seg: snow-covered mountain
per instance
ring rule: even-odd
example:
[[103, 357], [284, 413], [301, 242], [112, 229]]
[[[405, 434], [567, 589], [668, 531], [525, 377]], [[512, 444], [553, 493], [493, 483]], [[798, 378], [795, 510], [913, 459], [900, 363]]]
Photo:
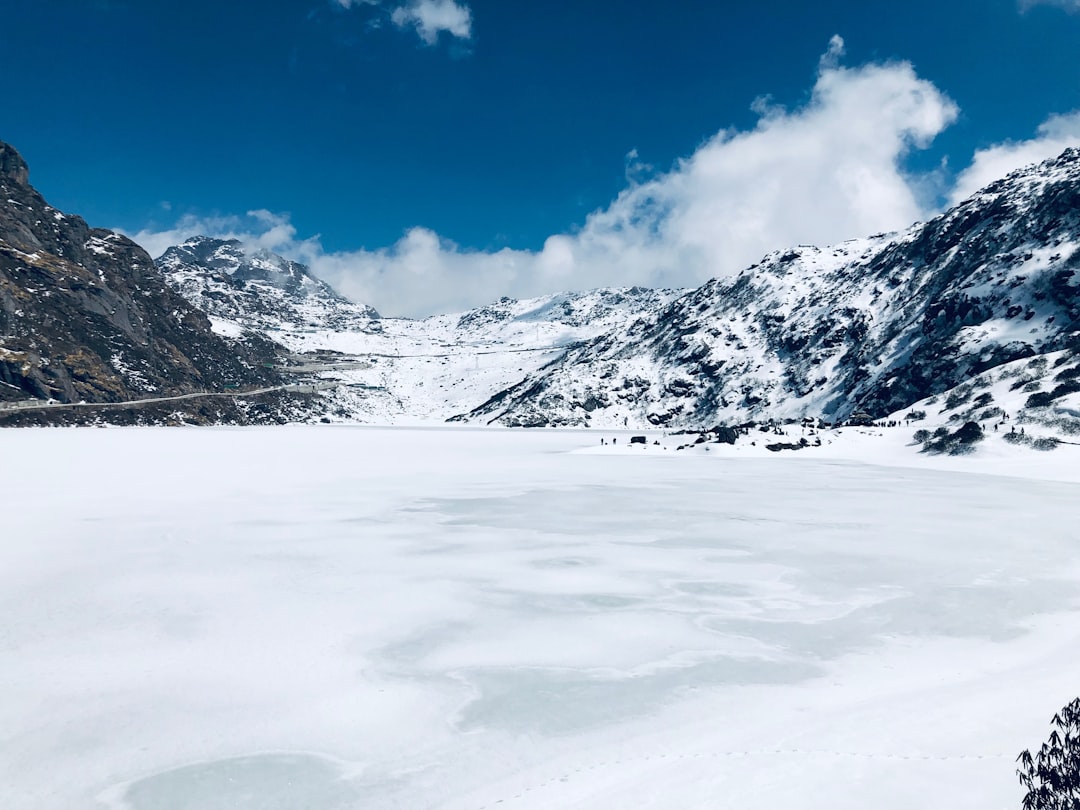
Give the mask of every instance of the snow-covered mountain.
[[34, 397], [119, 403], [164, 394], [259, 395], [268, 383], [282, 395], [258, 419], [386, 423], [458, 421], [507, 425], [698, 428], [812, 416], [839, 422], [858, 412], [895, 421], [913, 410], [943, 421], [1004, 421], [995, 408], [1055, 431], [1058, 439], [1080, 432], [1080, 149], [1014, 173], [928, 223], [823, 249], [805, 246], [775, 252], [733, 278], [714, 280], [693, 291], [632, 288], [556, 294], [522, 301], [506, 298], [471, 311], [418, 319], [382, 318], [368, 306], [348, 301], [298, 263], [227, 240], [197, 237], [164, 252], [153, 271], [144, 253], [116, 233], [89, 229], [80, 219], [52, 210], [28, 184], [25, 165], [11, 147], [2, 146], [0, 171], [8, 201], [0, 216], [0, 277], [0, 328], [0, 399]]
[[458, 419], [515, 426], [569, 425], [697, 427], [757, 419], [815, 416], [839, 420], [861, 410], [880, 418], [930, 396], [943, 394], [993, 367], [1063, 349], [1066, 363], [1080, 344], [1080, 150], [1070, 149], [1057, 158], [1014, 173], [933, 220], [900, 233], [879, 235], [827, 248], [801, 247], [773, 253], [735, 277], [712, 281], [662, 309], [622, 325], [563, 356]]
[[167, 250], [155, 262], [170, 286], [196, 307], [217, 319], [224, 319], [261, 331], [284, 327], [299, 328], [310, 327], [347, 329], [379, 316], [375, 309], [348, 301], [327, 284], [311, 275], [307, 267], [266, 250], [247, 250], [240, 241], [197, 236]]
[[481, 308], [418, 320], [383, 318], [371, 329], [347, 331], [319, 330], [278, 332], [273, 336], [300, 355], [337, 353], [338, 360], [363, 359], [368, 367], [329, 368], [318, 373], [323, 380], [338, 380], [341, 384], [324, 390], [323, 395], [334, 402], [331, 419], [397, 423], [440, 421], [478, 406], [492, 395], [563, 356], [567, 350], [625, 323], [661, 309], [682, 291], [656, 291], [639, 287], [560, 294], [525, 300], [505, 299]]
[[331, 421], [394, 422], [439, 421], [478, 406], [494, 394], [563, 355], [568, 349], [637, 318], [655, 313], [684, 291], [653, 290], [638, 287], [552, 295], [526, 300], [506, 298], [474, 310], [419, 319], [381, 318], [372, 308], [346, 301], [327, 284], [311, 276], [306, 267], [266, 251], [248, 252], [240, 242], [197, 237], [167, 250], [156, 262], [170, 286], [195, 306], [207, 312], [219, 334], [238, 335], [255, 331], [279, 344], [282, 364], [293, 378], [317, 386], [320, 400], [311, 417]]
[[[297, 417], [297, 411], [274, 368], [275, 347], [256, 333], [227, 338], [215, 333], [205, 313], [188, 303], [165, 284], [144, 249], [117, 232], [89, 227], [82, 218], [54, 209], [30, 184], [27, 164], [14, 148], [0, 141], [0, 424], [32, 424], [94, 420], [100, 416], [117, 421], [277, 422]], [[258, 401], [235, 402], [234, 398], [200, 398], [205, 392], [261, 391]], [[161, 404], [140, 404], [137, 410], [96, 410], [95, 405], [124, 403], [154, 399]]]

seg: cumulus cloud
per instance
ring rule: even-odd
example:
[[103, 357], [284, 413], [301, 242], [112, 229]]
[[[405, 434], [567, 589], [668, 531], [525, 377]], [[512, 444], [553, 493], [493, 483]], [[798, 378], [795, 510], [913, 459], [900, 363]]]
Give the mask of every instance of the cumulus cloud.
[[842, 42], [833, 41], [807, 105], [790, 111], [759, 100], [754, 106], [761, 119], [750, 131], [722, 130], [667, 173], [627, 188], [607, 209], [591, 214], [580, 233], [568, 239], [569, 261], [576, 275], [607, 277], [615, 275], [629, 283], [697, 283], [713, 276], [735, 273], [770, 250], [804, 242], [825, 243], [907, 225], [926, 214], [919, 200], [922, 178], [906, 174], [900, 165], [909, 150], [924, 147], [957, 117], [957, 107], [931, 84], [918, 78], [907, 62], [845, 69], [834, 62], [842, 51]]
[[239, 239], [252, 252], [264, 249], [292, 254], [302, 250], [310, 251], [309, 243], [315, 245], [319, 239], [298, 240], [296, 228], [291, 223], [288, 214], [274, 213], [264, 209], [248, 211], [245, 216], [199, 216], [188, 214], [181, 217], [173, 227], [163, 230], [148, 228], [127, 235], [146, 250], [152, 257], [157, 258], [171, 246], [180, 244], [192, 237], [204, 235], [222, 239]]
[[[746, 132], [722, 131], [668, 173], [657, 175], [633, 149], [626, 157], [628, 186], [609, 207], [592, 213], [578, 232], [550, 236], [540, 251], [504, 249], [494, 252], [466, 250], [425, 227], [413, 227], [396, 243], [383, 249], [327, 252], [317, 236], [301, 240], [287, 215], [257, 209], [242, 217], [183, 217], [169, 230], [149, 229], [130, 235], [154, 256], [196, 234], [239, 239], [252, 250], [268, 249], [302, 262], [348, 297], [373, 305], [386, 315], [414, 316], [463, 310], [507, 295], [522, 297], [601, 286], [693, 286], [713, 277], [737, 273], [769, 251], [803, 243], [825, 245], [844, 238], [900, 228], [938, 212], [920, 204], [924, 184], [938, 185], [938, 174], [907, 175], [897, 166], [908, 149], [924, 145], [957, 114], [954, 104], [901, 65], [867, 67], [820, 76], [810, 104], [791, 112], [761, 102], [758, 127]], [[1080, 113], [1050, 117], [1031, 140], [1001, 144], [977, 152], [969, 168], [960, 174], [950, 196], [950, 204], [1014, 170], [1080, 145]], [[880, 105], [881, 120], [858, 119], [865, 131], [843, 136], [870, 104]]]
[[422, 40], [429, 45], [434, 45], [438, 40], [440, 33], [445, 32], [460, 39], [467, 40], [472, 37], [472, 15], [469, 7], [458, 3], [453, 0], [414, 0], [407, 5], [395, 8], [391, 14], [391, 21], [400, 28], [414, 28]]
[[[411, 0], [403, 5], [398, 5], [388, 12], [389, 18], [400, 29], [413, 29], [426, 45], [435, 45], [443, 32], [461, 40], [470, 40], [472, 36], [472, 13], [469, 6], [456, 0]], [[388, 6], [387, 0], [330, 0], [331, 5], [343, 8]], [[368, 22], [371, 28], [381, 28], [381, 18], [375, 18]]]
[[1067, 148], [1080, 146], [1080, 110], [1068, 114], [1051, 116], [1038, 128], [1036, 137], [1028, 140], [998, 144], [976, 151], [970, 166], [959, 174], [949, 199], [951, 204], [962, 201], [986, 185], [1020, 168], [1057, 156]]
[[[635, 151], [627, 155], [627, 186], [610, 205], [589, 215], [577, 232], [550, 236], [539, 251], [505, 249], [493, 253], [465, 250], [425, 228], [412, 228], [392, 247], [328, 254], [315, 237], [300, 241], [286, 219], [266, 213], [247, 219], [248, 240], [303, 261], [347, 295], [389, 314], [416, 315], [473, 307], [503, 295], [522, 297], [564, 290], [609, 286], [693, 286], [716, 276], [734, 274], [772, 250], [802, 243], [824, 244], [906, 226], [930, 213], [921, 201], [928, 176], [906, 173], [902, 163], [911, 150], [926, 147], [959, 114], [955, 104], [905, 62], [877, 63], [850, 68], [840, 65], [844, 42], [836, 36], [821, 61], [809, 101], [791, 110], [760, 99], [753, 105], [760, 119], [750, 130], [723, 129], [667, 172], [655, 174]], [[242, 238], [240, 223], [187, 221], [168, 235], [137, 233], [136, 240], [156, 248], [197, 227]]]

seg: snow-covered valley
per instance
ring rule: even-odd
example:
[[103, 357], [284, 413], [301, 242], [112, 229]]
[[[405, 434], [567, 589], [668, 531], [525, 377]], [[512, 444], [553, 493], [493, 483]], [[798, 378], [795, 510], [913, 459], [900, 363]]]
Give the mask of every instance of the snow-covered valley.
[[382, 318], [370, 307], [347, 301], [297, 263], [239, 242], [199, 236], [170, 248], [155, 263], [171, 288], [208, 316], [220, 338], [276, 345], [285, 358], [281, 372], [310, 386], [305, 421], [416, 425], [450, 420], [510, 427], [622, 427], [699, 428], [813, 418], [843, 422], [860, 413], [879, 420], [928, 398], [957, 399], [953, 392], [994, 369], [1027, 360], [1028, 393], [1042, 393], [1041, 403], [1020, 408], [1075, 407], [1080, 346], [1077, 270], [1080, 260], [1076, 207], [1080, 194], [1080, 151], [1070, 148], [1057, 157], [1012, 173], [926, 223], [825, 248], [798, 246], [774, 251], [734, 277], [716, 278], [693, 290], [652, 290], [636, 287], [559, 293], [524, 301], [506, 298], [469, 311], [420, 319]]
[[662, 308], [686, 291], [631, 288], [555, 294], [524, 300], [505, 298], [465, 312], [435, 315], [422, 319], [382, 318], [371, 308], [344, 300], [300, 265], [265, 251], [253, 253], [238, 242], [198, 236], [168, 250], [156, 262], [171, 287], [210, 317], [217, 334], [232, 339], [252, 332], [273, 341], [284, 354], [286, 375], [314, 383], [320, 398], [310, 417], [324, 421], [377, 424], [439, 423], [477, 408], [494, 395], [563, 356], [572, 347]]
[[822, 446], [778, 456], [748, 442], [675, 452], [675, 438], [652, 432], [643, 447], [614, 432], [292, 426], [287, 427], [7, 431], [0, 485], [8, 505], [0, 548], [0, 781], [8, 807], [149, 810], [410, 808], [929, 808], [1012, 808], [1019, 804], [1014, 757], [1045, 738], [1048, 717], [1076, 694], [1080, 612], [1075, 520], [1080, 470], [1069, 446], [1040, 454], [990, 437], [978, 457], [918, 456], [906, 428], [826, 431]]

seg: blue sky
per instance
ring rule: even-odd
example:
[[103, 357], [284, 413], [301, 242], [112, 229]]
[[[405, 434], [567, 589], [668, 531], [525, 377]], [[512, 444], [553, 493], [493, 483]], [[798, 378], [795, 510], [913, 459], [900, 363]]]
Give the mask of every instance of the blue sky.
[[692, 284], [746, 266], [767, 250], [798, 242], [824, 243], [904, 226], [939, 210], [958, 191], [1080, 140], [1080, 1], [971, 0], [884, 2], [761, 0], [752, 3], [571, 0], [281, 0], [253, 3], [196, 0], [5, 0], [0, 40], [0, 75], [5, 76], [0, 134], [30, 161], [33, 182], [55, 206], [138, 236], [151, 251], [198, 231], [241, 236], [307, 261], [343, 291], [391, 312], [414, 314], [475, 304], [497, 297], [621, 283]]

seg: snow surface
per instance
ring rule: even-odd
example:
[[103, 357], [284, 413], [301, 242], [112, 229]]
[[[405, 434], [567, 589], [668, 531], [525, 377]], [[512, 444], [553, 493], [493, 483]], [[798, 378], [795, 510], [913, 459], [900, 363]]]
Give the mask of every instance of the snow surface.
[[291, 372], [318, 386], [323, 402], [311, 420], [354, 423], [413, 424], [439, 423], [470, 410], [564, 355], [568, 348], [659, 310], [686, 291], [627, 288], [561, 293], [523, 300], [507, 298], [464, 312], [432, 316], [424, 319], [380, 318], [372, 308], [345, 300], [301, 265], [269, 252], [246, 247], [237, 241], [195, 237], [167, 250], [155, 263], [170, 286], [198, 309], [208, 313], [215, 333], [232, 339], [256, 331], [281, 347]]
[[1078, 311], [1075, 305], [1080, 257], [1080, 149], [1026, 168], [990, 186], [931, 221], [894, 234], [881, 234], [827, 248], [802, 246], [776, 251], [732, 278], [715, 279], [640, 319], [632, 319], [534, 372], [466, 416], [477, 423], [511, 426], [570, 426], [600, 428], [629, 425], [694, 428], [809, 417], [843, 420], [862, 410], [876, 416], [962, 384], [980, 370], [1022, 357], [1059, 351], [1075, 344]]
[[[328, 417], [335, 421], [383, 424], [437, 424], [478, 407], [491, 397], [564, 355], [568, 346], [594, 338], [622, 323], [664, 306], [683, 291], [629, 288], [558, 294], [523, 300], [505, 298], [490, 305], [461, 313], [433, 316], [420, 320], [392, 318], [358, 320], [349, 328], [296, 328], [281, 321], [266, 335], [293, 353], [326, 353], [346, 362], [317, 374], [319, 383], [339, 382], [321, 394], [333, 404]], [[351, 360], [364, 360], [362, 367], [344, 368]]]
[[1074, 512], [1080, 479], [1073, 446], [1044, 455], [1001, 444], [977, 458], [922, 457], [907, 447], [911, 430], [844, 429], [817, 448], [779, 457], [751, 444], [676, 452], [673, 437], [649, 433], [660, 445], [629, 446], [627, 433], [293, 426], [255, 429], [55, 429], [6, 432], [0, 487], [6, 506], [0, 549], [0, 777], [6, 807], [150, 810], [409, 808], [932, 808], [1018, 808], [1014, 757], [1045, 739], [1050, 715], [1077, 694], [1080, 586]]

